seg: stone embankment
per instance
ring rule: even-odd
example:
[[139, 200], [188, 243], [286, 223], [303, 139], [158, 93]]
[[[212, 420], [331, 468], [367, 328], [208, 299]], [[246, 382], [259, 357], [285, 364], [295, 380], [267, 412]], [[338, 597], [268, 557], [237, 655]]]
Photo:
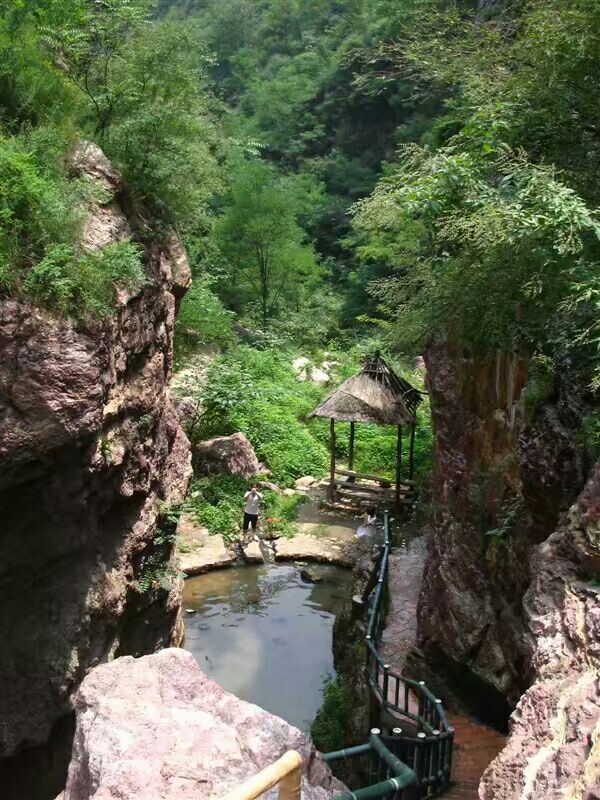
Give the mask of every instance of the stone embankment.
[[263, 563], [265, 559], [279, 561], [309, 561], [334, 564], [345, 567], [352, 567], [356, 560], [357, 553], [355, 532], [359, 522], [335, 513], [320, 511], [317, 497], [309, 497], [307, 502], [300, 507], [295, 534], [289, 537], [282, 537], [264, 542], [256, 539], [250, 539], [242, 543], [225, 541], [220, 534], [210, 534], [206, 528], [197, 524], [190, 514], [182, 515], [178, 527], [179, 567], [185, 575], [191, 576], [239, 563], [240, 558], [248, 563]]

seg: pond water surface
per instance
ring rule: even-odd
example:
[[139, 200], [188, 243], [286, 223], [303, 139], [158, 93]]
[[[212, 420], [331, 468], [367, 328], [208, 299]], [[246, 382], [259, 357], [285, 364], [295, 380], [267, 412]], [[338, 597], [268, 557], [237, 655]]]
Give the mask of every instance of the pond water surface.
[[184, 647], [194, 655], [203, 670], [223, 687], [243, 699], [257, 704], [307, 732], [322, 702], [323, 680], [327, 674], [334, 674], [332, 650], [332, 632], [335, 615], [341, 608], [345, 589], [351, 577], [349, 570], [327, 565], [311, 565], [305, 568], [319, 581], [313, 584], [304, 582], [300, 575], [302, 567], [294, 565], [267, 564], [259, 566], [233, 567], [187, 579], [184, 587], [185, 638]]

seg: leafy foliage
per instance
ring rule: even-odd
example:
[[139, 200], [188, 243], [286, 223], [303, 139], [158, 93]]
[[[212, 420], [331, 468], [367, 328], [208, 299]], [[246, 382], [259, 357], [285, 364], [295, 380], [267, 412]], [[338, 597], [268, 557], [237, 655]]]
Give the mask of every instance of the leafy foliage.
[[443, 11], [425, 9], [418, 26], [404, 26], [397, 40], [382, 48], [383, 74], [390, 81], [400, 73], [411, 76], [417, 92], [442, 91], [447, 99], [428, 146], [402, 148], [399, 161], [389, 169], [370, 199], [356, 205], [355, 227], [362, 259], [369, 265], [387, 261], [393, 268], [373, 285], [392, 340], [401, 348], [421, 347], [431, 335], [448, 336], [476, 348], [516, 347], [545, 356], [567, 352], [590, 376], [598, 358], [597, 297], [596, 286], [599, 269], [598, 178], [600, 140], [590, 106], [597, 88], [592, 77], [600, 66], [600, 53], [597, 46], [600, 18], [597, 6], [584, 0], [565, 3], [528, 0], [516, 14], [509, 10], [474, 23], [473, 15], [454, 3]]
[[[390, 253], [389, 239], [398, 241], [397, 276], [379, 282], [378, 293], [391, 311], [391, 297], [411, 336], [421, 345], [435, 332], [448, 332], [459, 340], [491, 347], [535, 342], [547, 325], [548, 319], [566, 297], [574, 276], [583, 268], [588, 251], [595, 249], [600, 230], [596, 215], [574, 191], [560, 182], [552, 169], [534, 165], [504, 148], [467, 152], [456, 143], [434, 152], [414, 147], [405, 150], [401, 162], [379, 186], [372, 197], [357, 206], [356, 226], [365, 231], [373, 230]], [[400, 244], [407, 231], [406, 248]], [[407, 251], [412, 254], [412, 265], [408, 264]]]
[[41, 127], [26, 135], [0, 137], [0, 287], [5, 292], [26, 292], [38, 303], [51, 307], [60, 313], [76, 316], [88, 314], [98, 317], [108, 316], [114, 307], [117, 286], [134, 291], [144, 283], [144, 275], [139, 248], [131, 242], [113, 244], [97, 252], [86, 252], [77, 248], [75, 244], [82, 218], [76, 207], [94, 191], [85, 181], [71, 181], [60, 164], [60, 155], [67, 143], [56, 129]]
[[353, 692], [344, 679], [339, 676], [335, 677], [327, 676], [324, 681], [323, 702], [316, 718], [311, 725], [311, 736], [316, 747], [322, 752], [332, 752], [341, 748], [346, 743], [349, 722], [355, 709], [355, 700]]
[[227, 435], [241, 430], [255, 447], [258, 458], [267, 463], [275, 481], [285, 486], [293, 484], [295, 479], [307, 474], [321, 475], [327, 470], [327, 449], [311, 435], [304, 421], [322, 395], [322, 390], [312, 384], [298, 382], [291, 365], [291, 359], [273, 351], [260, 351], [247, 346], [239, 346], [215, 361], [209, 368], [202, 400], [203, 414], [198, 433], [201, 438], [209, 438], [216, 435]]
[[122, 242], [108, 245], [98, 251], [77, 253], [72, 246], [65, 245], [52, 247], [40, 262], [33, 266], [23, 284], [25, 291], [40, 304], [49, 306], [64, 314], [75, 316], [87, 313], [100, 318], [109, 316], [114, 309], [117, 287], [136, 292], [143, 284], [145, 279], [139, 247], [131, 242]]
[[[248, 481], [239, 477], [228, 475], [218, 475], [208, 478], [201, 478], [194, 482], [186, 500], [186, 510], [194, 514], [198, 523], [207, 527], [211, 534], [220, 534], [229, 543], [240, 537], [243, 516], [244, 502], [243, 498], [248, 489]], [[287, 497], [268, 490], [262, 490], [264, 503], [261, 516], [263, 527], [268, 519], [274, 520], [268, 527], [270, 533], [286, 536], [293, 535], [294, 531], [293, 523], [298, 505], [304, 499], [300, 496]]]
[[226, 345], [233, 341], [232, 320], [234, 315], [225, 308], [212, 289], [214, 281], [210, 276], [206, 275], [195, 279], [182, 301], [178, 316], [177, 323], [179, 336], [195, 340], [191, 343], [215, 343], [221, 345]]
[[244, 164], [239, 170], [231, 190], [231, 203], [225, 213], [216, 223], [216, 234], [221, 250], [227, 257], [236, 280], [237, 303], [255, 303], [263, 331], [267, 330], [271, 319], [279, 307], [297, 301], [299, 291], [308, 289], [311, 280], [315, 281], [318, 275], [313, 250], [305, 242], [305, 234], [297, 221], [299, 210], [291, 191], [266, 164], [257, 161]]
[[215, 122], [217, 104], [202, 85], [210, 57], [189, 26], [154, 19], [152, 0], [62, 0], [58, 2], [36, 0], [2, 5], [0, 24], [0, 122], [9, 132], [0, 127], [0, 283], [3, 291], [31, 293], [36, 300], [66, 314], [107, 316], [113, 304], [115, 282], [131, 289], [139, 286], [143, 277], [134, 245], [116, 245], [103, 254], [82, 254], [77, 246], [83, 203], [90, 188], [68, 176], [64, 167], [67, 153], [75, 138], [94, 138], [124, 175], [134, 196], [144, 202], [152, 224], [140, 226], [159, 235], [174, 227], [191, 240], [207, 239], [210, 227], [209, 200], [224, 185], [216, 157], [217, 136]]

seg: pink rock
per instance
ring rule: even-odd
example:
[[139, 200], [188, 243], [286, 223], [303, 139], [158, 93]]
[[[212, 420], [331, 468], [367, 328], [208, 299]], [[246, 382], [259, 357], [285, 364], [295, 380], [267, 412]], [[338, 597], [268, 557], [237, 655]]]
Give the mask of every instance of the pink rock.
[[[303, 758], [302, 800], [325, 800], [344, 789], [317, 754], [308, 738], [283, 720], [226, 692], [202, 672], [191, 654], [179, 649], [168, 649], [154, 655], [136, 659], [124, 657], [97, 668], [85, 679], [74, 699], [77, 721], [76, 731], [64, 800], [159, 800], [205, 800], [222, 797], [225, 793], [273, 762], [289, 749], [299, 750]], [[276, 797], [275, 789], [265, 797]]]
[[218, 473], [222, 472], [247, 478], [251, 478], [259, 472], [259, 463], [251, 443], [244, 434], [239, 432], [229, 436], [216, 437], [199, 443], [194, 449], [194, 454], [198, 462], [198, 468], [207, 473]]

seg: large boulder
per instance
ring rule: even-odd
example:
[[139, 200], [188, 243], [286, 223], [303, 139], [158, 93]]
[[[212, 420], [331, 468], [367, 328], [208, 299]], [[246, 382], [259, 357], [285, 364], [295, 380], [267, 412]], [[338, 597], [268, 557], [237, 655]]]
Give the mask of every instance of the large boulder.
[[243, 433], [238, 432], [230, 436], [222, 436], [201, 442], [195, 446], [194, 454], [198, 469], [208, 474], [217, 473], [223, 473], [250, 478], [259, 473], [259, 463], [252, 445]]
[[[202, 672], [191, 654], [179, 649], [167, 649], [155, 655], [140, 658], [124, 657], [97, 668], [86, 678], [75, 698], [77, 726], [64, 800], [117, 800], [159, 800], [205, 800], [223, 797], [228, 791], [270, 764], [291, 748], [299, 751], [303, 757], [302, 780], [302, 800], [325, 800], [344, 789], [317, 754], [310, 740], [296, 728], [256, 706], [243, 701], [225, 691]], [[265, 797], [274, 799], [277, 790], [272, 790]]]
[[323, 362], [320, 367], [314, 364], [307, 357], [299, 357], [293, 360], [292, 365], [298, 380], [303, 381], [308, 380], [319, 385], [325, 385], [330, 382], [330, 378], [329, 369], [337, 362]]

